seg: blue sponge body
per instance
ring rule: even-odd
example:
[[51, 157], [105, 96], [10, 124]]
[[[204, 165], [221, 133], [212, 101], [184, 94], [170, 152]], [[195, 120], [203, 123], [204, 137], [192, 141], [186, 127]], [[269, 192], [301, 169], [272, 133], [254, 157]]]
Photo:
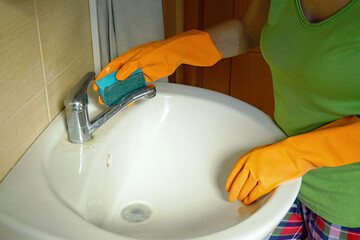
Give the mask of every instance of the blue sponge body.
[[133, 73], [126, 79], [122, 81], [118, 81], [116, 78], [117, 71], [111, 73], [100, 79], [95, 82], [98, 87], [98, 91], [100, 95], [106, 106], [110, 107], [117, 105], [123, 101], [127, 97], [136, 91], [139, 91], [146, 88], [146, 82], [142, 70], [138, 69]]

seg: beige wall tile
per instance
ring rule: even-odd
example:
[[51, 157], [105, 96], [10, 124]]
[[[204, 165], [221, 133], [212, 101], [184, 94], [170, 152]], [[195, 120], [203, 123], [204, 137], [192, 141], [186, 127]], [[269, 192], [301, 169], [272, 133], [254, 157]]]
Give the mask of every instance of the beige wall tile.
[[43, 53], [45, 73], [45, 77], [47, 84], [51, 81], [66, 67], [86, 51], [91, 45], [91, 38], [88, 3], [88, 0], [80, 0], [72, 1], [68, 0], [64, 1], [56, 0], [36, 0], [38, 12], [39, 26], [42, 49]]
[[33, 97], [26, 102], [7, 118], [1, 122], [0, 135], [0, 181], [2, 180], [22, 155], [47, 126], [48, 124], [48, 117], [46, 103], [45, 89], [40, 90]]
[[93, 62], [92, 49], [88, 47], [88, 50], [82, 55], [73, 63], [70, 65], [60, 74], [52, 81], [48, 85], [48, 93], [50, 113], [51, 119], [54, 119], [60, 112], [64, 107], [63, 102], [66, 95], [72, 88], [74, 86], [81, 80], [84, 75], [90, 71], [93, 71]]
[[35, 10], [33, 1], [14, 1], [9, 0], [0, 2], [0, 71], [1, 75], [0, 80], [0, 122], [2, 122], [12, 114], [26, 102], [35, 94], [39, 92], [44, 86], [44, 81], [42, 75], [40, 52], [37, 30]]
[[48, 118], [44, 82], [42, 72], [40, 50], [38, 35], [34, 2], [30, 1], [5, 0], [0, 2], [0, 71], [1, 75], [0, 80], [0, 120], [1, 124], [0, 133], [0, 181], [16, 163], [21, 156], [48, 124]]
[[41, 15], [47, 12], [57, 8], [58, 7], [62, 4], [67, 4], [72, 1], [70, 0], [36, 0], [37, 9], [38, 15]]
[[74, 1], [66, 0], [0, 0], [0, 120], [1, 124], [0, 133], [0, 182], [28, 148], [42, 132], [49, 123], [49, 115], [53, 119], [63, 108], [62, 102], [68, 90], [77, 83], [86, 72], [93, 70], [93, 63], [91, 42], [88, 0], [78, 0]]

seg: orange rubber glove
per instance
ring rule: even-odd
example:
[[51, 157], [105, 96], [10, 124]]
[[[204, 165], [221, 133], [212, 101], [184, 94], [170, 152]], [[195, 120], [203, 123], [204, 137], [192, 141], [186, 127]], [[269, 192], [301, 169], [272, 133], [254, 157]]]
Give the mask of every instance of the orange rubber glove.
[[354, 163], [359, 161], [360, 151], [360, 120], [355, 116], [351, 116], [333, 122], [311, 132], [287, 138], [280, 142], [255, 148], [240, 158], [235, 165], [230, 173], [226, 183], [226, 189], [229, 193], [229, 201], [233, 202], [238, 199], [247, 205], [252, 203], [258, 198], [270, 192], [280, 184], [286, 181], [302, 176], [309, 170], [322, 167], [335, 167]]
[[[131, 49], [122, 55], [112, 61], [100, 72], [95, 81], [117, 70], [119, 70], [115, 77], [119, 80], [124, 80], [132, 73], [139, 68], [141, 68], [145, 76], [147, 82], [171, 75], [181, 64], [187, 64], [197, 66], [212, 66], [222, 58], [220, 51], [215, 46], [207, 32], [196, 30], [191, 30], [162, 41], [157, 41], [144, 44]], [[95, 91], [97, 91], [97, 87], [95, 83], [93, 87]]]

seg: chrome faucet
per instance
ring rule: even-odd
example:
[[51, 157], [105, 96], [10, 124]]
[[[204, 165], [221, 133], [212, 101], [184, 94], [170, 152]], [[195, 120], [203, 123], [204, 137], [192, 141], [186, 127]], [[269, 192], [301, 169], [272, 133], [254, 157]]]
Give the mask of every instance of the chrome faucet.
[[90, 141], [92, 138], [91, 134], [95, 131], [101, 126], [109, 119], [121, 110], [131, 103], [143, 97], [148, 99], [153, 98], [156, 94], [156, 89], [154, 85], [148, 85], [147, 88], [131, 94], [131, 95], [125, 97], [119, 105], [112, 107], [108, 107], [93, 120], [91, 122], [89, 119], [88, 107], [87, 88], [90, 81], [94, 78], [95, 74], [94, 72], [88, 72], [83, 78], [67, 95], [65, 98], [64, 103], [66, 110], [66, 116], [68, 131], [69, 141], [73, 143], [82, 143]]

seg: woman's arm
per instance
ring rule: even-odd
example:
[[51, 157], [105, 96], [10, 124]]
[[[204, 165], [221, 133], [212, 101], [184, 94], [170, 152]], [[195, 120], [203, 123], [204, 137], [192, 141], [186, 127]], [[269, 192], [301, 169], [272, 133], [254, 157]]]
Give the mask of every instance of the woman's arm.
[[[180, 64], [187, 64], [195, 66], [212, 66], [221, 59], [241, 54], [250, 50], [259, 44], [260, 36], [263, 27], [266, 21], [270, 5], [270, 0], [251, 0], [250, 4], [241, 20], [231, 20], [220, 24], [207, 30], [207, 32], [196, 30], [191, 30], [177, 35], [162, 41], [151, 42], [131, 49], [108, 64], [100, 73], [95, 80], [97, 80], [117, 70], [116, 79], [121, 80], [125, 79], [138, 68], [141, 68], [145, 76], [146, 81], [154, 81], [158, 79], [172, 74]], [[97, 91], [97, 86], [94, 82], [94, 90]]]
[[246, 52], [258, 46], [259, 44], [261, 32], [266, 22], [270, 6], [270, 0], [252, 0], [249, 5], [244, 15], [241, 19], [235, 19], [223, 22], [210, 28], [206, 30], [209, 34], [212, 40], [217, 48], [222, 54], [222, 58], [232, 57]]
[[335, 167], [342, 166], [359, 162], [360, 148], [360, 119], [355, 116], [350, 116], [345, 118], [337, 120], [310, 132], [290, 137], [282, 141], [276, 143], [258, 147], [253, 149], [239, 159], [230, 173], [226, 183], [226, 189], [229, 193], [229, 201], [233, 202], [238, 199], [245, 204], [250, 204], [260, 197], [268, 193], [280, 184], [284, 182], [304, 175], [308, 170], [324, 167]]

